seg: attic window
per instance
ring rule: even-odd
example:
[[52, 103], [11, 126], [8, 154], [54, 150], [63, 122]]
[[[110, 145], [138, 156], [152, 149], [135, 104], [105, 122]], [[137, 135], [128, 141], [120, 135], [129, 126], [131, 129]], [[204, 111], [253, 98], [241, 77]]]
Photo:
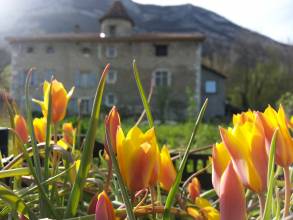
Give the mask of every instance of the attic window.
[[26, 51], [28, 52], [26, 53], [33, 53], [34, 52], [34, 48], [31, 46], [29, 46]]
[[158, 56], [168, 56], [168, 46], [166, 45], [155, 45], [155, 55]]
[[109, 28], [109, 35], [111, 36], [115, 36], [116, 34], [116, 25], [110, 25]]

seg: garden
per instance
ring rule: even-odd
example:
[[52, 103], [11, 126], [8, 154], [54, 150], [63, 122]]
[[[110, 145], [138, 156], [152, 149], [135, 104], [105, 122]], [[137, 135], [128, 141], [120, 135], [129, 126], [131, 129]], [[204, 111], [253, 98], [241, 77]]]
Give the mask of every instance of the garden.
[[[7, 129], [11, 138], [8, 157], [1, 157], [0, 184], [0, 219], [92, 219], [103, 220], [126, 219], [130, 220], [141, 219], [184, 220], [193, 219], [197, 220], [286, 219], [293, 219], [292, 179], [293, 149], [292, 130], [293, 126], [281, 103], [278, 109], [269, 106], [263, 111], [253, 109], [233, 115], [233, 120], [228, 124], [217, 125], [202, 122], [208, 103], [207, 99], [198, 113], [194, 112], [192, 122], [179, 124], [159, 125], [154, 122], [151, 109], [140, 79], [139, 71], [134, 60], [133, 72], [144, 110], [141, 117], [147, 120], [124, 120], [119, 114], [119, 106], [114, 107], [102, 118], [101, 106], [107, 73], [111, 68], [109, 64], [105, 67], [98, 84], [90, 118], [66, 118], [67, 106], [74, 91], [74, 86], [68, 92], [60, 81], [54, 78], [43, 83], [43, 100], [37, 100], [30, 96], [30, 81], [34, 71], [28, 71], [25, 88], [26, 110], [24, 114], [20, 113], [16, 105], [6, 97], [7, 114], [10, 124]], [[187, 172], [191, 155], [207, 155], [207, 160], [200, 166], [195, 166], [187, 176]], [[37, 103], [42, 111], [42, 117], [32, 117], [32, 102]], [[209, 174], [210, 188], [201, 179], [202, 175]]]

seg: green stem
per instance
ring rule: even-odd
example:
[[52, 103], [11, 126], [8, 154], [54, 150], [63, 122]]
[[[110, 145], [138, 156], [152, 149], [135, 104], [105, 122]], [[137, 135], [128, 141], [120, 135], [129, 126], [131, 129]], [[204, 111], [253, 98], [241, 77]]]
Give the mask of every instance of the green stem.
[[284, 214], [284, 218], [288, 216], [289, 214], [290, 200], [291, 192], [290, 179], [290, 175], [289, 166], [285, 167], [284, 168], [284, 172], [285, 188], [285, 197]]
[[263, 217], [263, 215], [265, 207], [265, 199], [264, 194], [258, 194], [259, 204], [260, 208], [260, 212], [261, 220]]

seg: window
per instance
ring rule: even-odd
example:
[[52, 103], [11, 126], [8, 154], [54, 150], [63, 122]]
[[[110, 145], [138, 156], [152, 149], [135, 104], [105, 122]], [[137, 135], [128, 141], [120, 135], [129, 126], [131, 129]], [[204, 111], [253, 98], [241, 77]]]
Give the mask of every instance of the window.
[[106, 81], [108, 84], [115, 84], [117, 80], [117, 72], [118, 71], [112, 70], [108, 73]]
[[158, 56], [168, 56], [168, 46], [166, 45], [155, 45], [155, 55]]
[[80, 113], [84, 115], [86, 115], [90, 113], [90, 99], [88, 98], [81, 98], [79, 101]]
[[116, 26], [114, 25], [110, 25], [109, 28], [109, 35], [111, 36], [115, 36], [116, 34]]
[[106, 57], [111, 58], [115, 58], [117, 55], [117, 49], [114, 47], [107, 47], [106, 50]]
[[159, 86], [163, 87], [170, 86], [171, 84], [171, 75], [169, 71], [165, 70], [156, 70], [153, 76], [154, 84], [155, 86]]
[[212, 80], [209, 80], [205, 82], [205, 92], [211, 94], [216, 93], [217, 88], [216, 87], [216, 81]]
[[34, 52], [34, 48], [32, 46], [28, 46], [30, 47], [27, 47], [26, 52], [29, 53], [33, 53]]
[[117, 100], [116, 96], [112, 93], [108, 93], [107, 95], [106, 93], [105, 100], [105, 105], [109, 107], [110, 107], [117, 104]]
[[87, 88], [96, 86], [96, 83], [97, 79], [95, 74], [90, 71], [77, 71], [75, 78], [75, 85], [81, 88]]
[[91, 49], [87, 47], [83, 47], [81, 50], [82, 54], [86, 57], [90, 57], [91, 55]]
[[53, 47], [54, 46], [48, 46], [46, 49], [46, 53], [49, 54], [53, 54], [55, 51]]

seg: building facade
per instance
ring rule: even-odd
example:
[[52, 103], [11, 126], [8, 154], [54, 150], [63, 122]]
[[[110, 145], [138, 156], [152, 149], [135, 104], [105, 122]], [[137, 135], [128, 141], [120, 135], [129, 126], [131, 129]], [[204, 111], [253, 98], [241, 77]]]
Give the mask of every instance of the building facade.
[[[140, 97], [134, 79], [132, 67], [133, 58], [136, 60], [144, 88], [148, 92], [151, 86], [154, 87], [151, 102], [153, 112], [159, 116], [163, 115], [168, 119], [180, 120], [185, 118], [189, 99], [187, 90], [191, 91], [198, 108], [202, 102], [202, 96], [217, 96], [215, 103], [217, 108], [224, 109], [224, 102], [220, 103], [224, 98], [222, 80], [218, 80], [219, 74], [209, 71], [208, 73], [202, 72], [201, 47], [205, 37], [199, 33], [134, 33], [133, 28], [135, 22], [130, 18], [121, 2], [117, 1], [100, 20], [101, 28], [101, 33], [81, 33], [49, 34], [41, 36], [15, 37], [6, 38], [10, 43], [12, 51], [12, 66], [11, 95], [22, 108], [24, 107], [24, 84], [28, 69], [34, 67], [31, 83], [31, 95], [35, 98], [42, 98], [42, 81], [51, 79], [52, 75], [64, 84], [67, 89], [73, 86], [77, 88], [69, 104], [68, 113], [73, 115], [79, 111], [83, 114], [89, 114], [100, 74], [107, 63], [111, 63], [111, 69], [107, 78], [103, 101], [105, 106], [117, 105], [124, 114], [139, 114], [142, 109]], [[204, 84], [206, 80], [216, 82], [217, 93], [205, 93]], [[223, 110], [211, 111], [209, 117], [224, 113]], [[38, 105], [33, 107], [38, 110]]]

